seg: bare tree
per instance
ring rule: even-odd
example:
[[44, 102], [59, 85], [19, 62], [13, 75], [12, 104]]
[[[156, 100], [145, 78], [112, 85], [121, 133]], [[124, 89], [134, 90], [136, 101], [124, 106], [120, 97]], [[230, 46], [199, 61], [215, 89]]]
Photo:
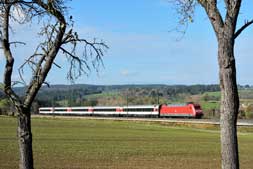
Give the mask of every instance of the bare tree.
[[211, 23], [217, 39], [218, 45], [218, 54], [219, 74], [221, 93], [220, 121], [221, 133], [221, 147], [222, 165], [222, 169], [238, 169], [239, 167], [238, 140], [237, 139], [237, 129], [236, 125], [239, 108], [239, 101], [237, 85], [236, 78], [236, 69], [234, 53], [234, 46], [236, 38], [249, 26], [253, 23], [253, 20], [245, 21], [245, 24], [236, 30], [237, 26], [238, 15], [241, 7], [242, 0], [224, 0], [225, 8], [225, 15], [223, 18], [217, 1], [218, 0], [176, 0], [173, 2], [176, 6], [177, 11], [180, 15], [180, 19], [179, 23], [182, 24], [187, 25], [188, 21], [192, 21], [193, 16], [196, 5], [199, 4], [204, 8], [207, 15]]
[[[33, 163], [32, 139], [31, 126], [31, 106], [39, 90], [44, 83], [47, 76], [50, 70], [53, 65], [60, 67], [55, 61], [55, 59], [59, 53], [67, 57], [70, 64], [70, 69], [68, 75], [69, 80], [74, 80], [78, 77], [88, 72], [92, 66], [96, 69], [102, 62], [102, 58], [104, 51], [108, 48], [104, 42], [95, 40], [91, 41], [79, 38], [78, 33], [73, 31], [73, 21], [71, 15], [67, 20], [66, 7], [66, 0], [0, 0], [0, 35], [1, 49], [3, 52], [6, 60], [3, 84], [3, 89], [5, 93], [10, 99], [15, 106], [18, 114], [18, 138], [20, 154], [20, 160], [19, 167], [23, 169], [33, 169]], [[27, 86], [25, 96], [21, 97], [16, 94], [13, 89], [14, 82], [12, 80], [14, 66], [13, 45], [24, 44], [23, 42], [12, 42], [10, 38], [11, 23], [15, 22], [19, 24], [24, 24], [32, 22], [35, 19], [41, 21], [45, 20], [49, 21], [48, 24], [41, 26], [41, 31], [39, 33], [44, 40], [39, 43], [33, 55], [27, 57], [24, 63], [20, 66], [19, 71], [21, 79], [21, 82], [25, 83], [22, 72], [26, 69], [30, 68], [32, 75], [31, 80]], [[83, 51], [80, 56], [77, 49], [79, 45], [82, 45]], [[23, 14], [23, 19], [17, 18], [17, 15]]]

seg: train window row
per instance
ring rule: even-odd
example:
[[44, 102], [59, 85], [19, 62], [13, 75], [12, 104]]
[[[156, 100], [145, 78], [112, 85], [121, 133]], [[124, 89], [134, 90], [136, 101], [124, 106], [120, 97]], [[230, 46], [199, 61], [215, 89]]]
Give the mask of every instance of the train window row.
[[[149, 112], [155, 110], [152, 108], [125, 108], [124, 107], [123, 112]], [[89, 111], [100, 112], [115, 112], [118, 110], [114, 109], [90, 109], [91, 110]], [[88, 112], [89, 110], [89, 109], [70, 109], [69, 111], [76, 112], [83, 111]], [[67, 109], [54, 109], [53, 111], [57, 111], [62, 112], [67, 111], [69, 110]], [[51, 109], [43, 109], [39, 111], [43, 112], [47, 111], [51, 111], [53, 110]]]
[[153, 111], [153, 108], [126, 108], [122, 110], [125, 112], [148, 112]]

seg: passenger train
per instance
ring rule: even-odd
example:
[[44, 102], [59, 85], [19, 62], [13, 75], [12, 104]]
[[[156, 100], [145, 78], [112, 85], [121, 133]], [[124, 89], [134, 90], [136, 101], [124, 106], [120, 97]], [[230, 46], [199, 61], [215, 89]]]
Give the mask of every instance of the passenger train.
[[39, 108], [39, 114], [44, 115], [64, 115], [97, 116], [106, 116], [129, 117], [183, 117], [196, 118], [200, 118], [203, 116], [203, 112], [200, 105], [198, 104], [190, 103], [186, 103], [188, 104], [170, 105], [163, 104], [161, 105], [152, 105], [118, 106], [102, 106], [74, 107], [43, 107]]

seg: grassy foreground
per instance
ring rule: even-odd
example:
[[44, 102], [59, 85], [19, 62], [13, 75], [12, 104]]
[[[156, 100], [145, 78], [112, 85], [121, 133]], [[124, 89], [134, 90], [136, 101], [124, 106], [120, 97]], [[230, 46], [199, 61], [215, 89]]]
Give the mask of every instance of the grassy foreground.
[[[220, 152], [219, 135], [218, 131], [212, 130], [203, 130], [187, 128], [173, 127], [142, 122], [109, 121], [97, 120], [77, 119], [35, 118], [32, 120], [33, 136], [33, 144], [35, 168], [40, 169], [76, 169], [80, 168], [89, 169], [186, 169], [215, 169], [220, 168]], [[18, 148], [16, 134], [16, 118], [0, 117], [0, 169], [18, 168]], [[253, 165], [253, 133], [239, 133], [240, 157], [240, 164], [242, 169], [250, 169]]]

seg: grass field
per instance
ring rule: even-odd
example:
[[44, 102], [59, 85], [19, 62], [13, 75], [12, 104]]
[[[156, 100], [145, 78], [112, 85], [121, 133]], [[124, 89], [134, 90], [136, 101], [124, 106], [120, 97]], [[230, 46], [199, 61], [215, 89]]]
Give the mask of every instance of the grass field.
[[[34, 145], [33, 144], [34, 154], [35, 168], [40, 169], [76, 169], [80, 168], [89, 169], [180, 169], [215, 169], [220, 168], [220, 153], [219, 134], [217, 130], [205, 130], [177, 127], [171, 127], [158, 124], [152, 124], [144, 122], [111, 121], [99, 120], [75, 119], [68, 118], [66, 119], [52, 118], [33, 118], [32, 122]], [[0, 169], [18, 168], [18, 148], [16, 134], [16, 118], [0, 117]], [[242, 169], [251, 169], [253, 165], [253, 133], [249, 132], [245, 133], [239, 133], [240, 157], [240, 164]]]

